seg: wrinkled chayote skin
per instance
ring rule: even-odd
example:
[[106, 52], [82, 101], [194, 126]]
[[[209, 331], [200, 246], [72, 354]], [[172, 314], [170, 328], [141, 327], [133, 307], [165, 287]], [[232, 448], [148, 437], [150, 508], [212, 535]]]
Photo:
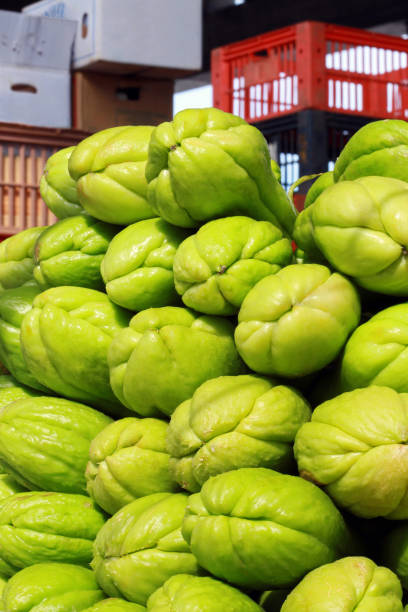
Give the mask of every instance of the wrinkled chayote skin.
[[293, 585], [309, 571], [322, 564], [330, 562], [345, 554], [349, 554], [352, 546], [351, 538], [341, 515], [328, 496], [316, 486], [296, 476], [285, 475], [265, 468], [243, 468], [215, 476], [205, 483], [200, 492], [190, 496], [182, 528], [182, 532], [199, 564], [215, 576], [236, 585], [261, 590], [267, 588], [281, 588]]
[[76, 146], [71, 146], [59, 150], [48, 158], [44, 171], [40, 181], [40, 194], [49, 209], [60, 219], [81, 214], [83, 210], [78, 197], [76, 183], [69, 174], [68, 167], [68, 160]]
[[83, 611], [86, 612], [103, 612], [107, 611], [114, 612], [146, 612], [146, 607], [141, 605], [129, 602], [119, 598], [107, 598], [97, 603], [91, 607]]
[[20, 383], [10, 375], [0, 375], [0, 411], [5, 406], [10, 403], [20, 399], [23, 399], [40, 395], [40, 392], [25, 386]]
[[300, 475], [322, 486], [339, 506], [358, 516], [365, 518], [384, 517], [390, 519], [408, 519], [408, 434], [408, 395], [399, 393], [387, 387], [371, 386], [345, 393], [320, 405], [314, 410], [311, 421], [300, 428], [296, 436], [294, 449]]
[[341, 151], [334, 168], [334, 181], [352, 180], [364, 176], [385, 176], [408, 181], [407, 157], [408, 151], [408, 123], [402, 120], [389, 119], [385, 120], [373, 121], [362, 127], [353, 135]]
[[326, 266], [315, 264], [295, 265], [285, 267], [277, 273], [261, 280], [249, 291], [242, 304], [238, 317], [239, 324], [235, 331], [235, 340], [238, 351], [247, 365], [257, 373], [290, 377], [303, 376], [319, 370], [328, 364], [337, 356], [349, 335], [360, 322], [360, 304], [358, 295], [351, 282], [341, 275], [331, 272]]
[[408, 392], [408, 304], [399, 304], [382, 310], [356, 329], [346, 343], [340, 366], [340, 383], [343, 391], [373, 385], [388, 386], [399, 392]]
[[60, 398], [44, 397], [33, 397], [18, 400], [4, 406], [0, 413], [0, 466], [28, 489], [82, 494], [86, 492], [85, 470], [87, 463], [90, 444], [94, 437], [111, 422], [110, 418], [96, 410], [84, 405]]
[[[408, 183], [396, 179], [379, 176], [369, 176], [350, 181], [342, 181], [327, 188], [305, 212], [309, 217], [312, 228], [312, 239], [333, 268], [349, 276], [363, 288], [384, 294], [408, 296], [408, 258], [407, 254], [408, 238]], [[299, 246], [307, 251], [307, 245], [298, 241]]]
[[110, 244], [101, 265], [101, 273], [106, 285], [106, 292], [112, 301], [130, 310], [138, 311], [153, 307], [159, 307], [174, 304], [179, 300], [174, 286], [173, 273], [173, 261], [177, 248], [186, 236], [186, 231], [170, 225], [159, 218], [153, 218], [132, 224], [117, 234]]
[[223, 375], [233, 375], [241, 373], [243, 366], [236, 350], [233, 338], [233, 326], [231, 322], [220, 317], [201, 315], [185, 308], [169, 307], [147, 309], [135, 315], [130, 322], [130, 327], [124, 330], [114, 338], [108, 352], [111, 385], [114, 392], [123, 405], [143, 416], [171, 415], [175, 408], [183, 401], [191, 397], [197, 387], [206, 380]]
[[228, 315], [237, 313], [245, 296], [252, 287], [261, 279], [278, 271], [292, 261], [293, 253], [291, 243], [276, 226], [266, 221], [256, 221], [248, 217], [235, 216], [211, 221], [201, 227], [197, 233], [184, 240], [178, 248], [174, 260], [174, 281], [176, 290], [180, 294], [185, 305], [205, 314]]
[[154, 128], [150, 126], [119, 126], [100, 131], [84, 139], [76, 146], [69, 159], [68, 167], [71, 177], [76, 181], [79, 200], [84, 209], [92, 216], [102, 221], [120, 225], [125, 225], [156, 216], [147, 201], [147, 186], [145, 171], [149, 140]]
[[0, 361], [14, 377], [20, 383], [41, 391], [47, 392], [46, 387], [40, 384], [36, 378], [28, 368], [22, 352], [20, 341], [20, 331], [22, 322], [25, 315], [31, 310], [34, 299], [42, 290], [37, 286], [24, 286], [19, 288], [10, 289], [0, 292]]
[[317, 568], [305, 576], [289, 595], [281, 608], [281, 612], [304, 612], [309, 609], [315, 612], [352, 612], [357, 610], [363, 612], [403, 612], [401, 585], [396, 575], [389, 568], [377, 566], [371, 559], [356, 556], [344, 558]]
[[297, 391], [271, 380], [252, 375], [218, 377], [205, 382], [195, 392], [192, 398], [179, 405], [172, 415], [167, 436], [167, 448], [171, 455], [170, 470], [176, 481], [187, 490], [197, 492], [208, 478], [217, 474], [242, 467], [266, 467], [284, 472], [293, 470], [293, 453], [292, 448], [296, 432], [302, 424], [310, 419], [310, 409], [307, 403]]
[[95, 580], [94, 573], [90, 570], [80, 566], [66, 563], [55, 563], [51, 562], [36, 564], [25, 568], [10, 578], [3, 592], [3, 605], [6, 612], [80, 612], [88, 608], [105, 597]]
[[0, 290], [16, 288], [24, 285], [37, 284], [33, 277], [34, 259], [34, 250], [36, 242], [40, 235], [44, 231], [45, 227], [34, 227], [22, 231], [8, 238], [0, 243]]
[[82, 401], [116, 414], [123, 414], [123, 407], [119, 404], [110, 387], [107, 353], [113, 337], [127, 325], [131, 314], [109, 301], [107, 294], [87, 288], [62, 286], [49, 289], [38, 295], [33, 302], [33, 307], [24, 318], [21, 327], [21, 342], [24, 357], [30, 370], [39, 382], [57, 393], [74, 400]]
[[89, 495], [109, 514], [114, 514], [123, 506], [140, 497], [159, 492], [172, 492], [178, 490], [177, 484], [172, 478], [169, 472], [169, 455], [166, 449], [166, 435], [168, 427], [167, 423], [158, 419], [146, 418], [142, 419], [134, 418], [125, 418], [112, 423], [99, 433], [91, 443], [89, 455], [90, 459], [86, 467], [87, 490]]
[[35, 249], [35, 265], [33, 273], [36, 281], [44, 289], [50, 287], [64, 285], [86, 287], [102, 291], [105, 289], [100, 270], [101, 263], [111, 240], [116, 233], [118, 228], [99, 221], [87, 215], [77, 215], [62, 220], [56, 223], [43, 232], [37, 241]]
[[105, 521], [104, 515], [87, 496], [50, 492], [26, 492], [9, 496], [0, 502], [0, 573], [7, 576], [12, 576], [22, 568], [39, 563], [51, 561], [77, 564], [87, 566], [92, 559], [92, 548], [94, 539]]
[[99, 532], [95, 541], [93, 560], [91, 564], [95, 572], [97, 581], [106, 594], [112, 597], [122, 597], [135, 603], [145, 605], [149, 596], [174, 574], [196, 574], [198, 570], [197, 562], [181, 534], [181, 527], [188, 499], [185, 494], [157, 493], [136, 500], [125, 506], [110, 519], [105, 524]]
[[215, 218], [236, 215], [246, 215], [258, 220], [267, 220], [278, 226], [287, 234], [291, 233], [296, 214], [295, 209], [272, 171], [270, 156], [265, 138], [259, 130], [239, 117], [214, 108], [184, 110], [176, 114], [172, 122], [165, 122], [154, 128], [149, 145], [146, 172], [149, 202], [156, 213], [172, 224], [183, 227], [195, 227]]
[[168, 579], [163, 586], [153, 593], [149, 598], [147, 605], [148, 612], [193, 612], [226, 612], [262, 612], [262, 608], [246, 595], [235, 588], [210, 577], [202, 577], [183, 574], [179, 574]]

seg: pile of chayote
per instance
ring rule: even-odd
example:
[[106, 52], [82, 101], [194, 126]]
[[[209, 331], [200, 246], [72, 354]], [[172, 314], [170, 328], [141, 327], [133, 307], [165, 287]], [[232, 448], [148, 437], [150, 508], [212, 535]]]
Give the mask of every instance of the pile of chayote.
[[402, 612], [408, 601], [408, 301], [408, 135], [408, 122], [397, 120], [373, 121], [352, 135], [331, 171], [299, 179], [299, 184], [315, 179], [307, 192], [303, 211], [298, 213], [292, 203], [293, 188], [286, 193], [262, 132], [241, 118], [214, 108], [185, 110], [158, 126], [133, 125], [108, 128], [50, 156], [39, 186], [43, 200], [59, 220], [47, 227], [32, 227], [0, 242], [0, 612]]

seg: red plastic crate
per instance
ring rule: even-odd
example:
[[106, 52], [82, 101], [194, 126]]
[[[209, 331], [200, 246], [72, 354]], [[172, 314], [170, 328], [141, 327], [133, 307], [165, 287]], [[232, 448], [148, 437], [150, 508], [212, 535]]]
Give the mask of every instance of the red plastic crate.
[[211, 65], [214, 106], [242, 117], [250, 122], [256, 122], [311, 108], [340, 113], [363, 115], [379, 118], [395, 118], [408, 119], [408, 40], [397, 37], [374, 33], [364, 30], [311, 21], [307, 21], [214, 49], [211, 56]]

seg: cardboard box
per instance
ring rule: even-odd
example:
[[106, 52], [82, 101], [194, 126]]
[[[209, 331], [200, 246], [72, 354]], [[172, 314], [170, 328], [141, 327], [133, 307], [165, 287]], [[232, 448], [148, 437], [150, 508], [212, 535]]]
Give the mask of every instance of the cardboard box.
[[26, 124], [36, 126], [63, 128], [71, 128], [71, 101], [70, 72], [66, 70], [58, 70], [0, 65], [0, 121], [5, 122]]
[[59, 70], [69, 70], [70, 66], [74, 39], [76, 31], [76, 22], [68, 20], [25, 15], [16, 12], [0, 10], [0, 64], [32, 67], [37, 68]]
[[76, 28], [76, 22], [24, 15], [9, 11], [0, 11], [0, 121], [48, 127], [67, 128], [71, 126], [70, 66], [72, 49]]
[[202, 0], [42, 0], [24, 8], [24, 14], [38, 15], [75, 20], [77, 24], [77, 33], [74, 47], [73, 68], [124, 74], [137, 73], [145, 77], [166, 78], [176, 78], [200, 70], [202, 62]]
[[174, 84], [171, 80], [142, 79], [135, 77], [127, 77], [87, 72], [75, 72], [72, 77], [73, 81], [72, 94], [73, 128], [94, 132], [110, 127], [121, 125], [156, 125], [164, 121], [172, 119], [173, 93]]

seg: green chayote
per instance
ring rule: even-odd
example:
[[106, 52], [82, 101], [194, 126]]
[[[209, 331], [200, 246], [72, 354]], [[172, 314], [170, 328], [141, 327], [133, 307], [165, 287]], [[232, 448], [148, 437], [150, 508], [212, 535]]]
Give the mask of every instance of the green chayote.
[[76, 183], [69, 174], [68, 169], [68, 160], [76, 146], [71, 146], [59, 150], [48, 158], [44, 171], [40, 181], [40, 190], [41, 196], [49, 209], [60, 219], [80, 214], [83, 210], [80, 204], [77, 192]]
[[87, 496], [82, 495], [48, 492], [25, 492], [11, 495], [0, 501], [0, 574], [11, 576], [23, 568], [38, 563], [51, 561], [69, 563], [87, 566], [92, 559], [92, 548], [94, 539], [105, 521], [104, 515]]
[[401, 120], [388, 119], [384, 120], [373, 121], [362, 127], [353, 135], [341, 151], [334, 168], [334, 181], [352, 180], [364, 176], [385, 176], [408, 181], [407, 159], [408, 151], [408, 122]]
[[293, 462], [293, 442], [297, 431], [302, 424], [310, 419], [310, 410], [308, 404], [297, 391], [271, 380], [252, 375], [218, 377], [205, 382], [194, 392], [193, 397], [179, 405], [172, 415], [167, 435], [167, 448], [171, 455], [170, 470], [176, 481], [186, 489], [194, 492], [199, 491], [203, 483], [216, 474], [243, 467], [266, 467], [282, 471], [291, 471]]
[[31, 310], [34, 299], [42, 290], [37, 286], [25, 286], [11, 289], [0, 292], [0, 361], [18, 382], [32, 388], [45, 392], [47, 392], [46, 387], [41, 384], [28, 368], [20, 344], [21, 326], [25, 315]]
[[71, 564], [50, 562], [37, 564], [25, 568], [10, 578], [3, 592], [3, 603], [5, 612], [81, 612], [104, 598], [103, 592], [99, 589], [92, 571], [83, 567]]
[[86, 493], [85, 469], [88, 460], [89, 446], [94, 437], [111, 422], [110, 418], [94, 409], [62, 398], [42, 397], [34, 397], [18, 400], [4, 406], [0, 413], [0, 465], [4, 470], [29, 489], [36, 490], [57, 491], [67, 493]]
[[86, 612], [103, 612], [107, 611], [114, 612], [142, 612], [146, 611], [146, 607], [141, 605], [126, 601], [122, 599], [118, 598], [107, 598], [95, 604], [91, 607], [83, 611]]
[[362, 612], [403, 612], [401, 585], [396, 575], [386, 567], [377, 566], [372, 560], [365, 557], [347, 557], [315, 569], [304, 577], [302, 581], [289, 594], [282, 607], [280, 612], [304, 612], [308, 610], [315, 612], [352, 612], [358, 610]]
[[10, 375], [0, 375], [0, 410], [8, 404], [17, 400], [40, 395], [40, 392], [25, 386], [20, 383]]
[[235, 585], [259, 590], [292, 586], [310, 570], [350, 552], [354, 545], [341, 515], [328, 496], [316, 486], [296, 476], [285, 475], [266, 468], [243, 468], [215, 476], [204, 483], [201, 492], [190, 496], [182, 528], [182, 532], [199, 564], [212, 574]]
[[296, 436], [294, 449], [300, 475], [322, 486], [338, 505], [363, 518], [384, 517], [390, 519], [408, 519], [408, 447], [407, 442], [408, 420], [408, 394], [399, 394], [389, 387], [371, 386], [345, 393], [321, 404], [314, 410], [311, 421], [302, 425]]
[[86, 287], [99, 290], [104, 290], [104, 284], [101, 275], [100, 266], [112, 238], [117, 232], [117, 227], [99, 221], [87, 215], [75, 215], [59, 221], [45, 230], [37, 241], [35, 249], [35, 257], [34, 278], [41, 287], [45, 288], [64, 285]]
[[33, 227], [22, 231], [6, 239], [0, 243], [0, 290], [16, 288], [25, 285], [37, 285], [33, 277], [34, 259], [34, 249], [37, 240], [46, 227]]
[[[5, 473], [0, 473], [0, 501], [7, 498], [12, 495], [19, 493], [24, 492], [26, 489], [10, 475]], [[0, 568], [0, 574], [2, 573]]]
[[108, 356], [112, 389], [123, 405], [143, 416], [170, 415], [181, 402], [190, 397], [198, 386], [208, 379], [223, 375], [240, 374], [243, 366], [234, 344], [232, 323], [220, 317], [201, 315], [185, 308], [170, 307], [150, 308], [137, 314], [130, 320], [130, 326], [115, 337], [109, 349]]
[[235, 340], [238, 351], [245, 362], [250, 368], [259, 373], [291, 377], [303, 376], [319, 370], [328, 364], [338, 355], [348, 336], [358, 324], [360, 317], [360, 304], [358, 295], [352, 284], [344, 277], [330, 271], [326, 266], [315, 264], [296, 264], [285, 267], [275, 274], [268, 276], [261, 280], [249, 291], [242, 304], [238, 317], [239, 324], [235, 331]]
[[123, 506], [140, 497], [159, 492], [172, 492], [178, 489], [169, 472], [169, 455], [166, 450], [166, 435], [168, 427], [167, 423], [158, 419], [146, 418], [142, 419], [134, 418], [126, 418], [111, 423], [95, 437], [90, 446], [90, 459], [86, 468], [87, 490], [90, 496], [109, 514], [113, 514]]
[[57, 393], [72, 399], [85, 402], [115, 413], [123, 414], [123, 408], [113, 394], [109, 382], [109, 370], [107, 360], [108, 349], [115, 335], [127, 326], [131, 314], [110, 301], [106, 294], [88, 288], [63, 286], [49, 289], [41, 293], [34, 299], [33, 307], [25, 316], [21, 326], [21, 341], [24, 357], [31, 372], [40, 382]]
[[404, 588], [408, 590], [408, 525], [407, 520], [399, 523], [397, 527], [395, 527], [386, 535], [381, 543], [380, 557], [382, 562], [393, 571], [397, 574]]
[[379, 312], [357, 328], [346, 343], [340, 364], [340, 384], [343, 391], [374, 385], [387, 386], [392, 388], [399, 392], [408, 392], [408, 304], [399, 304], [385, 309]]
[[379, 176], [367, 176], [352, 181], [344, 180], [326, 188], [309, 208], [302, 213], [307, 216], [307, 223], [303, 229], [303, 241], [299, 239], [299, 234], [295, 231], [294, 236], [299, 246], [307, 252], [315, 245], [333, 268], [350, 277], [363, 288], [385, 294], [408, 296], [408, 183], [397, 179]]
[[196, 612], [262, 612], [262, 608], [246, 595], [235, 588], [210, 577], [202, 577], [184, 574], [180, 574], [171, 577], [156, 591], [149, 598], [147, 604], [148, 612]]
[[259, 130], [238, 117], [215, 108], [185, 109], [176, 114], [172, 122], [165, 122], [156, 127], [152, 133], [149, 145], [146, 175], [148, 183], [148, 200], [155, 212], [169, 222], [182, 227], [195, 227], [215, 218], [234, 215], [246, 215], [258, 220], [270, 221], [290, 235], [297, 212], [272, 171], [270, 156], [265, 138]]
[[174, 574], [196, 574], [198, 570], [197, 562], [181, 534], [181, 527], [188, 499], [185, 494], [155, 493], [138, 499], [125, 506], [106, 522], [99, 532], [95, 541], [93, 560], [91, 564], [95, 572], [97, 581], [106, 594], [112, 597], [122, 597], [130, 601], [144, 605], [151, 594], [160, 587]]
[[228, 315], [237, 313], [246, 294], [262, 278], [275, 273], [291, 262], [293, 254], [291, 243], [276, 226], [267, 221], [256, 221], [248, 217], [236, 216], [210, 221], [200, 228], [197, 233], [184, 240], [178, 248], [174, 260], [174, 278], [175, 286], [185, 305], [205, 314]]
[[69, 159], [68, 167], [71, 177], [76, 181], [79, 200], [84, 209], [92, 216], [102, 221], [120, 225], [125, 225], [156, 216], [147, 201], [147, 183], [145, 177], [145, 170], [149, 140], [154, 128], [150, 126], [117, 126], [100, 131], [84, 139], [76, 146]]
[[333, 172], [329, 171], [324, 173], [317, 177], [307, 192], [304, 204], [305, 209], [309, 207], [324, 190], [328, 187], [333, 184], [334, 180]]
[[186, 231], [170, 225], [159, 218], [153, 218], [132, 224], [119, 232], [111, 242], [101, 265], [101, 273], [105, 283], [107, 294], [113, 302], [131, 310], [138, 311], [153, 307], [158, 307], [175, 304], [178, 298], [173, 279], [173, 260], [178, 246], [186, 236]]

